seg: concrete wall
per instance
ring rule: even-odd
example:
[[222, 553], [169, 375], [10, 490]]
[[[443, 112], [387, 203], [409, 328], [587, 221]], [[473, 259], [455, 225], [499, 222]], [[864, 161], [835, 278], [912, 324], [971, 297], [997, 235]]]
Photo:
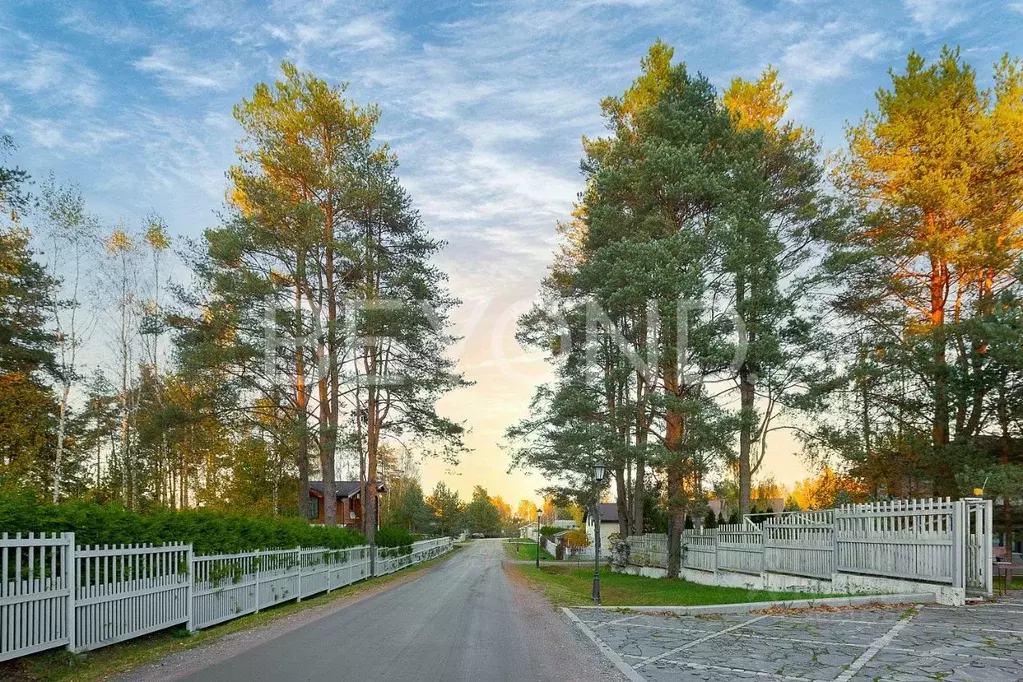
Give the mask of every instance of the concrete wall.
[[[705, 571], [683, 568], [680, 575], [682, 579], [701, 584], [755, 590], [766, 590], [780, 592], [798, 592], [834, 595], [867, 594], [909, 594], [934, 593], [937, 603], [954, 606], [965, 605], [965, 589], [944, 585], [886, 578], [842, 573], [833, 574], [832, 579], [828, 580], [774, 573], [749, 574], [730, 571]], [[615, 571], [652, 578], [664, 578], [667, 574], [666, 568], [628, 565], [624, 567], [614, 567]]]

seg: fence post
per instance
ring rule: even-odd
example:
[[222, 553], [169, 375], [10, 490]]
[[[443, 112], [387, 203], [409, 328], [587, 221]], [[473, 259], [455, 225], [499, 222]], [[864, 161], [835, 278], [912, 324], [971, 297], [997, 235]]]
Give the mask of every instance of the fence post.
[[[984, 500], [985, 524], [984, 534], [982, 540], [984, 544], [984, 564], [986, 581], [985, 590], [987, 597], [993, 597], [993, 550], [992, 546], [993, 536], [993, 500]], [[1007, 556], [1011, 562], [1011, 550]]]
[[253, 559], [256, 579], [255, 582], [255, 609], [254, 613], [259, 613], [260, 607], [260, 575], [262, 571], [262, 564], [258, 552], [253, 552]]
[[845, 504], [839, 507], [836, 507], [832, 515], [833, 554], [832, 555], [832, 579], [834, 582], [834, 577], [839, 571], [840, 562], [839, 561], [839, 522], [840, 512], [845, 508]]
[[77, 652], [76, 633], [76, 601], [77, 579], [75, 552], [75, 533], [61, 533], [68, 545], [64, 555], [67, 563], [63, 568], [64, 581], [68, 588], [67, 613], [68, 650], [73, 653]]
[[965, 588], [965, 543], [968, 526], [965, 514], [965, 502], [958, 500], [953, 503], [952, 526], [952, 538], [953, 542], [952, 549], [952, 568], [953, 572], [952, 587], [957, 588]]
[[189, 633], [195, 632], [195, 628], [193, 622], [194, 596], [194, 556], [192, 543], [187, 545], [186, 558], [187, 556], [187, 587], [186, 594], [188, 599], [186, 608], [187, 616], [186, 628]]
[[[302, 588], [301, 584], [302, 570], [302, 548], [300, 545], [297, 549], [298, 565], [297, 595], [296, 603], [301, 602], [302, 598]], [[329, 575], [328, 578], [329, 581]]]

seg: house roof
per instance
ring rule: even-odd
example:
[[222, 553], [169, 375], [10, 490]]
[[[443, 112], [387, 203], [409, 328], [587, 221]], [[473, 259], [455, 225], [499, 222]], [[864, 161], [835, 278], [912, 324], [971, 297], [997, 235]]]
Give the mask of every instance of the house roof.
[[[618, 523], [619, 519], [617, 503], [600, 503], [599, 507], [600, 523]], [[584, 520], [590, 518], [589, 510], [587, 510]]]
[[[339, 498], [345, 497], [352, 498], [358, 498], [361, 490], [361, 485], [360, 481], [340, 481], [335, 481], [336, 496]], [[322, 481], [310, 481], [310, 493], [317, 493], [321, 498], [323, 494], [323, 485]], [[388, 488], [382, 483], [377, 483], [377, 489], [378, 493], [386, 493]]]

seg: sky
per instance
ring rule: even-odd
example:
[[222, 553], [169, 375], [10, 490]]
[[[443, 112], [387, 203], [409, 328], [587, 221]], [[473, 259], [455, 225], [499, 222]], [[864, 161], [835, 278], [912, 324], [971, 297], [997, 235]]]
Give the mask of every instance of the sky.
[[[960, 45], [984, 84], [1001, 54], [1023, 55], [1023, 1], [891, 0], [844, 2], [817, 0], [585, 0], [473, 2], [461, 0], [354, 1], [348, 0], [107, 0], [64, 2], [0, 0], [0, 126], [19, 146], [13, 160], [38, 178], [50, 172], [81, 187], [89, 208], [107, 223], [137, 225], [152, 211], [164, 217], [173, 234], [194, 238], [216, 223], [224, 202], [225, 171], [235, 160], [239, 131], [231, 108], [261, 81], [272, 81], [284, 59], [331, 82], [347, 82], [351, 99], [381, 106], [379, 136], [400, 158], [400, 176], [432, 234], [448, 243], [437, 259], [462, 305], [455, 316], [459, 367], [474, 384], [443, 399], [440, 410], [470, 427], [469, 451], [455, 471], [434, 460], [422, 463], [425, 488], [443, 479], [466, 495], [478, 483], [511, 502], [530, 497], [545, 481], [529, 472], [509, 472], [503, 430], [526, 413], [534, 387], [550, 375], [540, 356], [521, 350], [514, 339], [515, 320], [533, 301], [556, 244], [555, 223], [568, 217], [582, 183], [580, 138], [603, 134], [599, 100], [622, 92], [638, 74], [639, 60], [658, 37], [675, 47], [675, 56], [722, 88], [734, 77], [754, 78], [770, 62], [792, 93], [789, 116], [816, 131], [827, 151], [842, 146], [844, 123], [862, 118], [891, 66], [902, 67], [910, 49], [932, 58], [944, 44]], [[806, 476], [792, 443], [782, 439], [770, 446], [764, 468], [783, 483]]]

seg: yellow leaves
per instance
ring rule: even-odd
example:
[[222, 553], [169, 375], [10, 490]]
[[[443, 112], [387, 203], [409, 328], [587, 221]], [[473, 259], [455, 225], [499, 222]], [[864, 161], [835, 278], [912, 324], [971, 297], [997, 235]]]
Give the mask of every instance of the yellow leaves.
[[170, 239], [166, 225], [162, 219], [157, 216], [151, 216], [147, 227], [144, 234], [144, 238], [147, 244], [155, 251], [163, 251], [169, 248], [170, 244]]
[[732, 116], [739, 130], [761, 128], [767, 131], [776, 131], [787, 110], [788, 103], [792, 92], [786, 92], [778, 77], [778, 70], [769, 64], [756, 81], [747, 81], [741, 78], [733, 79], [728, 90], [723, 94], [723, 103]]
[[134, 242], [127, 232], [121, 229], [116, 229], [113, 233], [104, 239], [104, 245], [108, 253], [112, 255], [119, 255], [131, 252], [134, 248]]

